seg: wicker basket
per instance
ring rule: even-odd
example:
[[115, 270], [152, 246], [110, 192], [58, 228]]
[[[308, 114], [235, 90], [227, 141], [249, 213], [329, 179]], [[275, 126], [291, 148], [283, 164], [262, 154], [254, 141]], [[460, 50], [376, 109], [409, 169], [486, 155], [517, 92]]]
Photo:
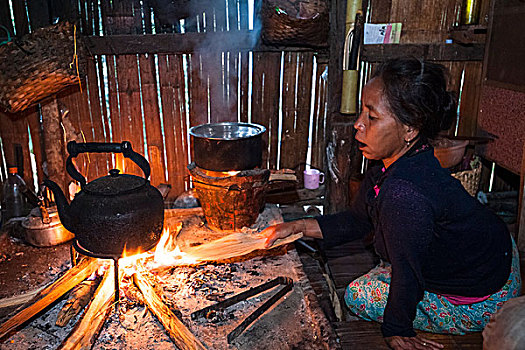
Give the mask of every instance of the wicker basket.
[[454, 173], [450, 174], [455, 178], [458, 179], [470, 195], [475, 197], [477, 193], [479, 187], [481, 176], [481, 163], [477, 167], [471, 170], [467, 170]]
[[[36, 30], [32, 33], [25, 36], [19, 41], [0, 46], [0, 105], [6, 111], [13, 113], [21, 111], [37, 103], [41, 100], [56, 93], [67, 86], [79, 83], [75, 64], [70, 65], [75, 53], [75, 43], [73, 33], [73, 24], [62, 22], [57, 24]], [[77, 44], [77, 56], [82, 57], [78, 50], [82, 46]], [[79, 66], [80, 75], [83, 75], [83, 65]]]
[[327, 2], [323, 0], [263, 0], [261, 7], [262, 28], [261, 33], [262, 41], [267, 44], [277, 45], [324, 47], [328, 46], [329, 16]]

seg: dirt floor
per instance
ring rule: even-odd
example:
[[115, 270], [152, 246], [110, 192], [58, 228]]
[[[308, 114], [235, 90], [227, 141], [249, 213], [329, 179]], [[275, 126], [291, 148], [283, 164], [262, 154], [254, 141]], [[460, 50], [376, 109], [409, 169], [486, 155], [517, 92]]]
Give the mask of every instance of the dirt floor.
[[10, 237], [8, 233], [4, 232], [0, 232], [0, 299], [28, 292], [43, 286], [57, 278], [58, 275], [70, 267], [70, 242], [51, 247], [35, 247], [25, 243], [18, 239]]

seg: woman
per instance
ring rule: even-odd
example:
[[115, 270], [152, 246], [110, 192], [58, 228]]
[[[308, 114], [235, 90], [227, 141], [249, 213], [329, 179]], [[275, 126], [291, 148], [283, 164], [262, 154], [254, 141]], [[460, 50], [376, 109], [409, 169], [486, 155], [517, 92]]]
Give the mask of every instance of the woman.
[[262, 234], [266, 236], [268, 247], [274, 240], [302, 231], [306, 237], [323, 238], [324, 246], [335, 246], [347, 241], [362, 238], [370, 232], [374, 231], [374, 247], [383, 262], [365, 275], [350, 283], [346, 290], [345, 301], [350, 310], [364, 319], [382, 322], [381, 329], [388, 345], [395, 349], [443, 348], [442, 345], [416, 334], [414, 328], [431, 332], [457, 334], [482, 330], [489, 318], [506, 300], [519, 294], [520, 282], [517, 249], [504, 223], [467, 193], [458, 180], [454, 179], [446, 169], [441, 168], [428, 141], [440, 131], [448, 129], [456, 115], [456, 106], [452, 95], [446, 91], [445, 69], [440, 65], [423, 62], [413, 58], [390, 60], [381, 66], [364, 88], [362, 96], [362, 112], [355, 123], [356, 139], [363, 154], [368, 159], [382, 161], [380, 165], [369, 169], [361, 187], [348, 212], [280, 224], [265, 229]]

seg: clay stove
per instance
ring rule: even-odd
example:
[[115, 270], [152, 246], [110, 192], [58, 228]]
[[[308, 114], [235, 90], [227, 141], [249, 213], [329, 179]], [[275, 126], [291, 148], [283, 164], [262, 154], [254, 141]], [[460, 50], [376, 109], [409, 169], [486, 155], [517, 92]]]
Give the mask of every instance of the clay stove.
[[254, 169], [238, 171], [224, 172], [220, 172], [203, 169], [196, 166], [194, 162], [187, 166], [191, 176], [208, 225], [211, 228], [219, 230], [229, 230], [233, 231], [242, 229], [244, 227], [249, 227], [254, 224], [265, 203], [265, 192], [270, 174], [270, 171], [266, 169]]

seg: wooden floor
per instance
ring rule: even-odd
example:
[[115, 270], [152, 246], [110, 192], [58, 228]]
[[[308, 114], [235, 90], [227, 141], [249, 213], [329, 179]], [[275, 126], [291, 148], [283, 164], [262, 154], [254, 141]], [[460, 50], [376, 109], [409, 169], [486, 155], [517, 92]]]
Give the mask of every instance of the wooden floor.
[[[388, 348], [382, 337], [379, 323], [365, 321], [349, 314], [341, 303], [344, 321], [338, 321], [330, 301], [330, 290], [325, 276], [331, 275], [340, 301], [349, 282], [370, 270], [378, 261], [372, 252], [368, 250], [359, 242], [352, 242], [330, 250], [326, 251], [326, 265], [301, 246], [297, 245], [305, 270], [325, 312], [332, 324], [338, 336], [342, 349], [362, 349], [379, 350]], [[482, 333], [474, 333], [462, 336], [446, 335], [418, 332], [444, 345], [446, 349], [452, 350], [467, 349], [482, 349]]]

